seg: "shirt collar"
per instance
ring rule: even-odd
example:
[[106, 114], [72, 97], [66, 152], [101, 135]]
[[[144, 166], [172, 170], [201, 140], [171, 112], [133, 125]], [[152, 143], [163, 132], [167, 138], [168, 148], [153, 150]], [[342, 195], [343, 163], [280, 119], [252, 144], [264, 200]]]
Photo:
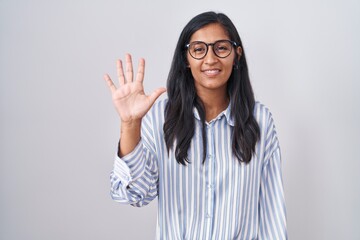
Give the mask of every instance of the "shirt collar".
[[[232, 117], [231, 116], [231, 102], [230, 102], [227, 108], [223, 111], [215, 118], [210, 122], [212, 122], [216, 121], [220, 119], [224, 116], [225, 116], [227, 121], [230, 126], [234, 126], [234, 121]], [[193, 110], [194, 116], [197, 120], [201, 121], [198, 111], [194, 106]]]

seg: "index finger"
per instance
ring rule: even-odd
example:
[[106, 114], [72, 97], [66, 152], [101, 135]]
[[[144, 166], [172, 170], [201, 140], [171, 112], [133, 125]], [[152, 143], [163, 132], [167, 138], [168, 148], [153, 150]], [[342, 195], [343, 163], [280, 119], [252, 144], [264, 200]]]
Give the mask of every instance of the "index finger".
[[142, 83], [144, 79], [145, 69], [145, 60], [142, 58], [139, 59], [138, 69], [136, 77], [136, 81]]

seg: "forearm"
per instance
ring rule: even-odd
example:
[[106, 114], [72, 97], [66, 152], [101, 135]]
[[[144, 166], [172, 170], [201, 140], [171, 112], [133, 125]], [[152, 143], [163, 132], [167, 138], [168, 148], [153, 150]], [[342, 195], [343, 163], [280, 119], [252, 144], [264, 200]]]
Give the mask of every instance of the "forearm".
[[133, 204], [131, 205], [140, 207], [146, 205], [157, 196], [157, 185], [158, 179], [157, 162], [155, 158], [143, 144], [138, 144], [133, 151], [122, 158], [116, 157], [113, 170], [110, 175], [111, 185], [111, 195], [112, 199], [120, 203]]
[[140, 135], [141, 133], [141, 118], [140, 120], [136, 120], [129, 123], [125, 122], [127, 123], [122, 122], [121, 124], [119, 149], [118, 150], [118, 157], [122, 157], [132, 152], [135, 148], [139, 142], [141, 137]]

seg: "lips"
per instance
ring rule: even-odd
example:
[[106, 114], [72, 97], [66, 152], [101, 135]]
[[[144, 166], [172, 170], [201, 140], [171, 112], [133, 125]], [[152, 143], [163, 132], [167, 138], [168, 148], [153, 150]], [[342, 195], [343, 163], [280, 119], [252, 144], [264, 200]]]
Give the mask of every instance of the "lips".
[[219, 74], [220, 72], [220, 70], [218, 69], [207, 69], [202, 71], [205, 75], [210, 76], [215, 76]]

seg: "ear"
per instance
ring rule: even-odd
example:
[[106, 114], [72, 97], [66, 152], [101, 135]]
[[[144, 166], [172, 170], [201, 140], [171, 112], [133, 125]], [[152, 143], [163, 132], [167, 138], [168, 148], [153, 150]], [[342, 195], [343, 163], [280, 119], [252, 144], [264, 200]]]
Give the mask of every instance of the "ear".
[[236, 49], [236, 51], [238, 58], [237, 60], [239, 61], [242, 55], [242, 49], [239, 45]]

